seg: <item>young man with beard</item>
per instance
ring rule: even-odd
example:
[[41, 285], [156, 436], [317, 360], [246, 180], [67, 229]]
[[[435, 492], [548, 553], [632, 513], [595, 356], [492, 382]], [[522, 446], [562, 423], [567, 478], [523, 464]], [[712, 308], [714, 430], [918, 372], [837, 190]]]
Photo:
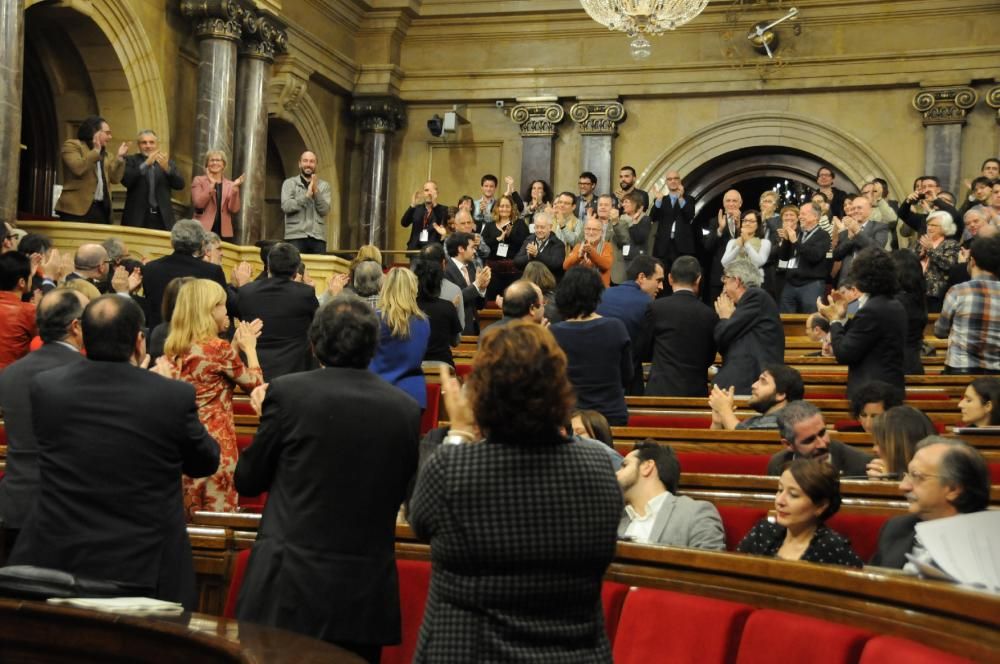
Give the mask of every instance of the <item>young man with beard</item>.
[[331, 188], [328, 182], [319, 179], [316, 173], [317, 159], [315, 153], [307, 150], [301, 154], [299, 161], [300, 174], [284, 181], [281, 192], [281, 208], [285, 215], [285, 227], [284, 240], [296, 248], [302, 254], [326, 253], [327, 247], [325, 218], [331, 208]]
[[777, 421], [782, 443], [786, 449], [773, 455], [768, 463], [767, 474], [771, 476], [779, 476], [787, 463], [797, 458], [815, 459], [833, 465], [842, 476], [866, 478], [866, 467], [873, 457], [836, 440], [831, 440], [822, 414], [816, 406], [809, 402], [800, 400], [789, 403], [778, 412]]
[[747, 405], [760, 413], [741, 422], [735, 414], [734, 389], [723, 390], [714, 384], [708, 401], [712, 411], [712, 429], [740, 430], [751, 429], [778, 429], [777, 413], [791, 402], [801, 400], [804, 394], [804, 385], [800, 372], [784, 364], [773, 364], [767, 366], [751, 387], [751, 398]]

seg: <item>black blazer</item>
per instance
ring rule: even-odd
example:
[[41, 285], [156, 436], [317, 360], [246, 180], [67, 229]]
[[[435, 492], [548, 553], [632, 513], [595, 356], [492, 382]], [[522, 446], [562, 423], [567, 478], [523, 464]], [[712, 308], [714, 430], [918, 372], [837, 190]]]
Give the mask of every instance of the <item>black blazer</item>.
[[400, 641], [399, 596], [394, 554], [396, 516], [418, 461], [420, 409], [411, 397], [365, 369], [327, 368], [278, 378], [269, 384], [261, 421], [252, 445], [242, 453], [235, 471], [235, 487], [244, 496], [270, 492], [236, 607], [239, 619], [291, 630], [328, 641], [348, 641], [361, 644], [392, 644]]
[[[407, 243], [407, 249], [415, 250], [433, 242], [441, 243], [441, 237], [433, 227], [434, 223], [446, 227], [448, 216], [448, 207], [441, 204], [434, 205], [425, 226], [426, 205], [422, 204], [408, 208], [403, 214], [400, 222], [403, 227], [411, 227], [410, 237]], [[428, 233], [428, 239], [425, 243], [420, 241], [420, 234], [425, 228]]]
[[[123, 362], [101, 362], [89, 360], [43, 372], [30, 382], [32, 419], [39, 450], [39, 490], [36, 505], [24, 525], [8, 563], [15, 565], [31, 565], [52, 568], [87, 577], [114, 580], [143, 587], [150, 597], [180, 602], [190, 611], [197, 604], [191, 547], [186, 528], [180, 474], [201, 478], [217, 471], [220, 447], [199, 421], [194, 388], [185, 382], [170, 380]], [[114, 386], [111, 394], [102, 386]]]
[[[735, 235], [729, 231], [728, 224], [719, 236], [717, 222], [713, 219], [710, 223], [709, 233], [703, 236], [702, 243], [710, 262], [707, 277], [707, 288], [713, 299], [722, 291], [721, 279], [723, 272], [721, 260], [727, 246], [730, 241], [739, 237], [738, 227]], [[706, 288], [706, 279], [704, 275], [702, 281], [703, 288]]]
[[563, 266], [566, 252], [565, 244], [554, 234], [550, 234], [545, 245], [534, 259], [527, 254], [527, 245], [532, 242], [538, 242], [535, 235], [531, 233], [523, 242], [517, 254], [514, 258], [514, 265], [522, 271], [530, 261], [536, 260], [541, 262], [548, 267], [558, 282], [564, 274]]
[[225, 290], [227, 286], [225, 275], [221, 267], [188, 254], [179, 253], [175, 252], [150, 262], [142, 268], [143, 288], [147, 300], [148, 314], [146, 322], [147, 327], [152, 328], [162, 322], [161, 305], [164, 291], [171, 280], [178, 277], [189, 276], [216, 281]]
[[263, 280], [249, 283], [237, 290], [236, 309], [240, 320], [251, 321], [258, 318], [264, 323], [257, 345], [257, 351], [265, 380], [269, 381], [282, 375], [310, 370], [316, 367], [308, 338], [308, 330], [319, 304], [313, 287], [282, 277], [270, 277]]
[[[653, 256], [668, 263], [680, 256], [687, 255], [694, 255], [696, 250], [695, 237], [695, 231], [693, 227], [695, 202], [687, 196], [684, 197], [685, 203], [683, 207], [676, 203], [672, 203], [669, 195], [665, 194], [661, 200], [660, 208], [654, 203], [649, 212], [650, 218], [657, 225], [655, 238], [652, 251]], [[727, 243], [722, 243], [723, 251]], [[673, 228], [674, 238], [670, 237]]]
[[847, 391], [849, 399], [863, 386], [873, 380], [880, 380], [896, 387], [902, 397], [905, 387], [903, 368], [907, 326], [907, 315], [902, 305], [897, 300], [884, 296], [875, 296], [868, 299], [866, 303], [846, 325], [834, 322], [830, 327], [832, 349], [838, 362], [848, 365]]
[[715, 376], [714, 383], [724, 389], [733, 386], [739, 395], [750, 394], [751, 386], [766, 365], [774, 363], [779, 364], [784, 362], [785, 339], [777, 304], [762, 288], [749, 288], [741, 297], [732, 316], [728, 319], [720, 320], [715, 327], [714, 334], [715, 343], [723, 357], [723, 363], [719, 373]]
[[7, 437], [6, 473], [0, 482], [0, 517], [6, 529], [20, 529], [37, 496], [38, 486], [38, 446], [32, 423], [32, 408], [26, 386], [35, 375], [47, 370], [85, 360], [82, 354], [60, 343], [46, 343], [40, 348], [10, 365], [0, 373], [0, 408], [2, 408]]
[[448, 257], [445, 264], [445, 278], [452, 282], [462, 290], [465, 326], [462, 333], [466, 335], [479, 335], [478, 311], [485, 306], [485, 298], [481, 296], [474, 284], [478, 273], [477, 266], [473, 263], [467, 264], [472, 284], [467, 284], [464, 276], [452, 258]]
[[[838, 470], [842, 476], [857, 478], [866, 478], [867, 465], [874, 457], [837, 440], [830, 440], [828, 447], [831, 465]], [[785, 465], [797, 457], [791, 449], [786, 449], [773, 455], [769, 460], [767, 471], [768, 476], [779, 476], [783, 471]]]
[[802, 242], [804, 234], [801, 228], [797, 231], [797, 240], [794, 244], [783, 240], [779, 244], [779, 256], [781, 260], [789, 260], [796, 259], [797, 263], [795, 268], [789, 268], [786, 272], [786, 281], [794, 286], [800, 286], [813, 281], [821, 280], [825, 281], [830, 274], [832, 266], [830, 260], [825, 258], [831, 247], [831, 236], [817, 224], [806, 241]]
[[907, 316], [906, 340], [904, 351], [904, 374], [909, 375], [923, 375], [925, 371], [922, 362], [922, 352], [924, 333], [928, 320], [928, 315], [924, 292], [914, 293], [899, 292], [895, 297], [903, 307]]
[[907, 561], [905, 554], [911, 552], [915, 543], [915, 525], [921, 521], [917, 515], [907, 514], [894, 517], [885, 522], [880, 532], [877, 550], [869, 563], [874, 566], [901, 569]]
[[[140, 168], [147, 158], [141, 154], [128, 155], [125, 159], [125, 168], [121, 183], [127, 188], [126, 200], [122, 218], [122, 225], [129, 226], [146, 227], [146, 211], [149, 207], [148, 183], [147, 176], [140, 172]], [[185, 183], [173, 160], [169, 160], [167, 173], [163, 171], [158, 164], [153, 164], [155, 176], [155, 197], [163, 224], [158, 230], [170, 230], [174, 224], [174, 219], [171, 198], [171, 190], [183, 190]]]
[[713, 332], [719, 320], [714, 310], [702, 302], [693, 292], [681, 290], [669, 296], [655, 300], [647, 311], [639, 346], [639, 352], [643, 360], [652, 358], [650, 377], [644, 393], [648, 396], [670, 396], [703, 397], [707, 394], [707, 369], [715, 361], [716, 347]]

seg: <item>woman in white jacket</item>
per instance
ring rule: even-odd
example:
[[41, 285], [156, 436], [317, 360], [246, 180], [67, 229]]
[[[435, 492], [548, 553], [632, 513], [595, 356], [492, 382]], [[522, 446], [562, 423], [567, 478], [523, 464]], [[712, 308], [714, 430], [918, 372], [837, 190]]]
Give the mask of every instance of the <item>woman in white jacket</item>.
[[759, 213], [753, 209], [744, 213], [741, 221], [739, 237], [729, 241], [721, 261], [723, 268], [741, 256], [750, 260], [760, 271], [763, 279], [763, 266], [766, 262], [770, 254], [772, 242], [765, 237], [765, 225], [761, 224]]

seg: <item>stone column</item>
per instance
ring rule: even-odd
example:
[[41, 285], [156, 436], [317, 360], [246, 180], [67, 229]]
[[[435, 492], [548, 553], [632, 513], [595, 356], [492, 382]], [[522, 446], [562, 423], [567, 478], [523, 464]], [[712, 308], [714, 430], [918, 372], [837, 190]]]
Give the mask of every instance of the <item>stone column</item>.
[[361, 208], [359, 229], [351, 229], [351, 238], [357, 238], [358, 245], [368, 243], [384, 249], [388, 246], [387, 208], [389, 177], [389, 154], [393, 133], [405, 123], [405, 111], [400, 100], [393, 97], [357, 97], [351, 105], [351, 113], [358, 122], [362, 133], [362, 167], [360, 175]]
[[617, 133], [617, 124], [624, 120], [625, 114], [623, 105], [617, 101], [581, 101], [573, 105], [570, 110], [570, 117], [578, 126], [582, 136], [581, 147], [581, 171], [590, 171], [598, 177], [597, 194], [611, 193], [617, 188], [617, 184], [613, 179], [613, 140]]
[[0, 101], [0, 162], [4, 167], [5, 175], [0, 181], [0, 220], [12, 220], [16, 218], [19, 181], [18, 177], [21, 139], [24, 21], [23, 0], [0, 0], [0, 87], [3, 91]]
[[262, 238], [264, 219], [264, 204], [267, 146], [267, 109], [266, 96], [275, 53], [283, 49], [287, 38], [283, 30], [265, 16], [246, 16], [243, 25], [244, 40], [240, 46], [236, 85], [237, 102], [234, 146], [233, 173], [246, 176], [241, 191], [241, 211], [235, 223], [236, 243], [249, 246]]
[[[987, 93], [985, 99], [986, 104], [996, 111], [996, 120], [998, 125], [1000, 125], [1000, 86], [997, 86], [990, 89]], [[1000, 155], [1000, 130], [997, 131], [997, 142], [996, 147], [993, 152], [994, 155]]]
[[198, 87], [195, 127], [195, 141], [193, 155], [194, 175], [201, 174], [205, 153], [210, 150], [220, 150], [225, 153], [229, 168], [233, 166], [233, 135], [235, 116], [236, 69], [237, 65], [237, 44], [242, 32], [241, 20], [243, 11], [231, 0], [184, 0], [181, 5], [182, 14], [194, 19], [196, 36], [199, 42]]
[[961, 134], [967, 113], [976, 103], [979, 95], [970, 87], [952, 87], [921, 90], [913, 99], [913, 107], [921, 113], [925, 130], [925, 151], [924, 174], [937, 176], [940, 180], [943, 189], [957, 193], [957, 188], [961, 182]]
[[535, 180], [540, 179], [551, 184], [553, 174], [552, 151], [557, 126], [564, 118], [564, 108], [553, 98], [518, 100], [518, 104], [511, 109], [510, 118], [519, 125], [522, 139], [521, 183], [525, 186]]

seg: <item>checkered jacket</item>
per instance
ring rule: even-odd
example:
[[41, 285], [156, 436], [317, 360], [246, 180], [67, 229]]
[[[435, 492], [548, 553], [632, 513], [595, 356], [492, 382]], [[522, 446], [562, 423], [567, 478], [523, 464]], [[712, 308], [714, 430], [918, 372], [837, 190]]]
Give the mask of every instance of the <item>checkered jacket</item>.
[[977, 278], [953, 286], [946, 294], [940, 316], [935, 325], [935, 335], [940, 338], [948, 338], [946, 365], [953, 368], [1000, 370], [1000, 281], [994, 278]]

